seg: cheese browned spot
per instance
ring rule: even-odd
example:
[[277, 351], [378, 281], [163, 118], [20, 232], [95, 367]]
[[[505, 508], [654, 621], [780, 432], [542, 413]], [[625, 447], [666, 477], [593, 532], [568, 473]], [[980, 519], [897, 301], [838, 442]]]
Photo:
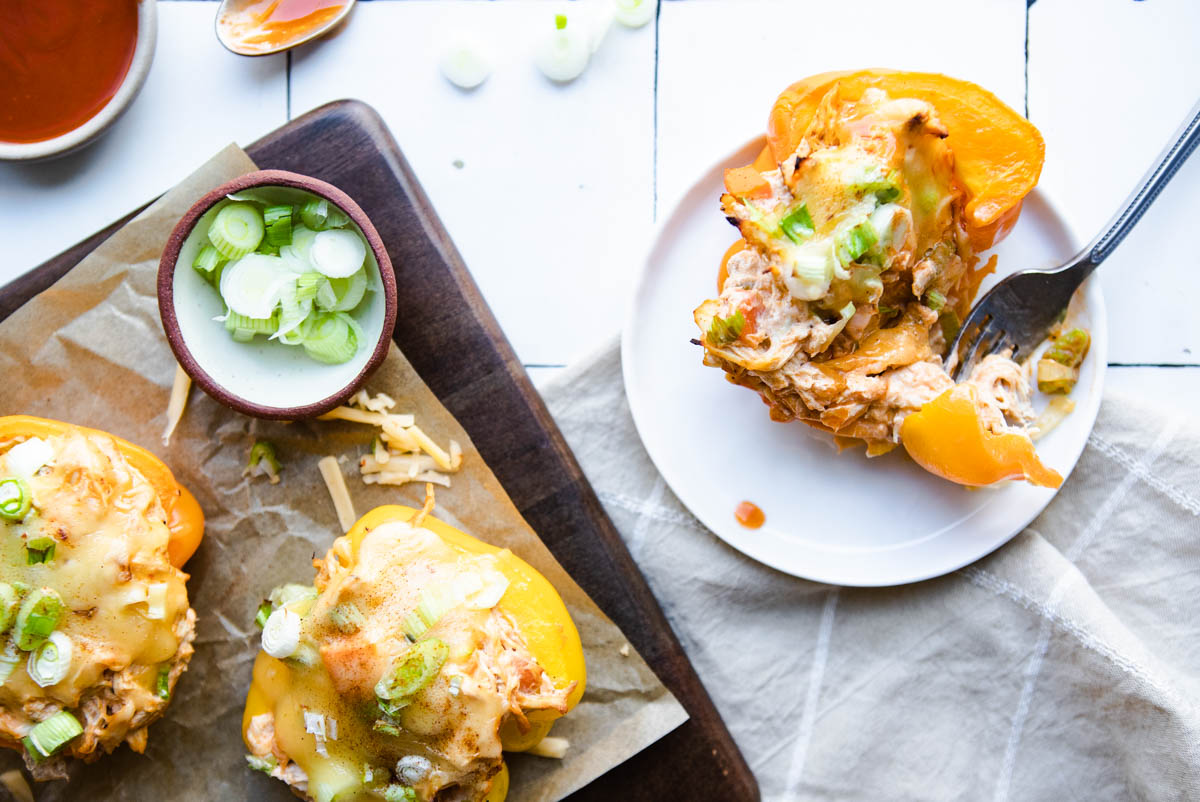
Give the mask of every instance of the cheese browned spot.
[[[27, 669], [28, 655], [20, 651], [17, 665], [0, 687], [0, 745], [21, 750], [21, 738], [38, 722], [61, 710], [69, 711], [83, 725], [83, 732], [49, 760], [27, 761], [36, 779], [63, 776], [66, 756], [92, 760], [126, 742], [139, 753], [146, 747], [147, 726], [164, 712], [172, 689], [192, 655], [195, 615], [190, 608], [185, 585], [187, 575], [169, 563], [167, 516], [153, 487], [140, 472], [130, 466], [110, 437], [71, 430], [42, 440], [45, 464], [29, 465], [11, 449], [0, 456], [0, 478], [22, 474], [32, 496], [32, 510], [20, 521], [0, 520], [0, 581], [17, 588], [50, 588], [63, 599], [63, 611], [55, 630], [69, 637], [74, 649], [64, 679], [43, 689], [32, 680]], [[54, 555], [43, 563], [28, 564], [26, 544], [43, 536], [54, 539]], [[8, 642], [13, 634], [11, 629], [2, 636]]]

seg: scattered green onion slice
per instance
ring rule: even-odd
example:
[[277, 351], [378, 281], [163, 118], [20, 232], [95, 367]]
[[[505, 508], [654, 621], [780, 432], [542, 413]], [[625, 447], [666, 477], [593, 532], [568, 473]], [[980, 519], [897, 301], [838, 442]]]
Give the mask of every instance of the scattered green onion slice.
[[571, 26], [565, 14], [556, 14], [555, 19], [555, 28], [547, 33], [539, 43], [535, 52], [535, 63], [547, 78], [557, 82], [567, 82], [575, 79], [586, 69], [591, 53], [591, 43], [589, 34], [577, 26]]
[[[327, 279], [327, 285], [331, 294], [331, 298], [324, 298], [318, 292], [317, 301], [317, 307], [330, 311], [349, 311], [357, 307], [365, 295], [367, 288], [367, 281], [365, 268], [360, 270], [348, 277]], [[323, 304], [323, 300], [333, 302]]]
[[156, 677], [155, 694], [165, 701], [169, 701], [171, 697], [170, 680], [170, 668], [167, 664], [160, 667]]
[[273, 606], [268, 602], [263, 602], [256, 611], [255, 619], [255, 623], [260, 629], [264, 628], [269, 617], [273, 610]]
[[276, 248], [291, 244], [293, 231], [292, 220], [293, 208], [289, 205], [268, 206], [263, 213], [263, 217], [266, 230], [266, 241]]
[[252, 770], [259, 771], [269, 774], [277, 767], [277, 760], [273, 755], [263, 756], [259, 756], [247, 754], [245, 757], [248, 765]]
[[843, 234], [839, 241], [838, 254], [843, 264], [853, 262], [869, 251], [878, 241], [878, 237], [874, 229], [869, 222], [864, 221]]
[[740, 337], [745, 325], [745, 318], [741, 310], [737, 309], [733, 314], [724, 319], [714, 315], [707, 338], [712, 345], [723, 346], [734, 342]]
[[290, 605], [296, 602], [315, 600], [319, 595], [317, 589], [313, 586], [308, 586], [295, 583], [288, 583], [274, 588], [268, 598], [273, 607], [277, 608]]
[[13, 625], [20, 602], [20, 595], [16, 588], [6, 582], [0, 582], [0, 634], [6, 633]]
[[623, 25], [633, 28], [642, 27], [654, 18], [658, 3], [654, 0], [615, 0], [614, 12], [617, 20]]
[[346, 602], [333, 607], [330, 611], [329, 615], [332, 622], [339, 631], [348, 634], [355, 632], [361, 627], [365, 620], [363, 614], [353, 602]]
[[264, 236], [264, 225], [263, 218], [257, 207], [250, 203], [242, 202], [235, 202], [222, 207], [215, 216], [208, 230], [208, 238], [219, 253], [227, 259], [238, 259], [251, 253], [258, 247]]
[[226, 261], [220, 254], [213, 245], [207, 244], [202, 247], [193, 262], [193, 267], [207, 280], [212, 281], [214, 276], [214, 271]]
[[26, 596], [19, 609], [15, 623], [14, 638], [19, 648], [25, 651], [31, 651], [41, 645], [57, 626], [64, 607], [63, 601], [56, 591], [46, 586], [32, 591]]
[[315, 199], [306, 203], [301, 211], [301, 217], [306, 227], [315, 231], [320, 231], [345, 226], [349, 221], [349, 217], [335, 205], [324, 199]]
[[27, 671], [32, 681], [40, 687], [46, 688], [61, 682], [68, 674], [73, 656], [74, 647], [70, 638], [62, 631], [53, 631], [47, 638], [29, 657]]
[[12, 521], [21, 521], [29, 512], [32, 505], [32, 496], [29, 488], [25, 481], [16, 477], [11, 477], [0, 480], [0, 518]]
[[25, 546], [26, 550], [27, 564], [31, 565], [51, 562], [54, 558], [56, 547], [56, 543], [54, 539], [50, 537], [43, 536], [28, 540]]
[[780, 222], [780, 228], [787, 237], [797, 244], [811, 236], [815, 230], [814, 222], [804, 202], [801, 205], [788, 213]]
[[74, 738], [83, 733], [82, 724], [70, 713], [64, 710], [35, 725], [22, 741], [29, 754], [36, 760], [44, 759], [50, 757]]
[[273, 444], [263, 439], [255, 442], [250, 451], [248, 463], [242, 474], [244, 476], [267, 475], [271, 484], [278, 484], [281, 464], [277, 457]]
[[945, 306], [946, 300], [945, 296], [940, 292], [936, 290], [929, 290], [925, 295], [925, 305], [929, 308], [935, 311], [939, 311]]
[[24, 655], [13, 640], [9, 640], [0, 654], [0, 685], [3, 685], [9, 678]]
[[375, 721], [372, 727], [373, 731], [380, 732], [395, 737], [399, 737], [401, 733], [400, 728], [391, 722], [379, 719]]
[[419, 802], [419, 798], [413, 788], [396, 784], [390, 784], [383, 789], [382, 794], [385, 802]]
[[950, 309], [944, 309], [939, 317], [939, 321], [942, 331], [944, 340], [948, 344], [953, 342], [961, 327], [961, 322], [954, 310]]
[[314, 237], [309, 254], [310, 261], [317, 271], [330, 278], [344, 278], [352, 275], [364, 266], [367, 254], [366, 243], [356, 231], [345, 229], [334, 229], [320, 232]]
[[449, 655], [449, 648], [441, 639], [431, 638], [412, 645], [395, 665], [380, 679], [375, 688], [376, 697], [381, 701], [401, 704], [409, 701], [436, 678]]
[[492, 69], [489, 56], [479, 42], [466, 35], [460, 35], [447, 44], [438, 63], [443, 76], [453, 84], [463, 89], [472, 89], [481, 84], [490, 76]]
[[273, 612], [268, 618], [262, 632], [262, 649], [269, 655], [278, 659], [284, 659], [295, 654], [299, 646], [301, 623], [301, 618], [297, 613], [285, 607], [281, 607]]

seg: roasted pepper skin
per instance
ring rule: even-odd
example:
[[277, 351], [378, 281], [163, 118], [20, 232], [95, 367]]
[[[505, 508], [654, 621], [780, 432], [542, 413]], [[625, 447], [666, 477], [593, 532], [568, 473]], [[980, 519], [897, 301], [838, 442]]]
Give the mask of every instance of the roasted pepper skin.
[[[586, 666], [578, 632], [558, 592], [538, 571], [509, 551], [483, 542], [433, 517], [426, 517], [421, 525], [464, 553], [496, 555], [501, 571], [511, 583], [497, 606], [513, 620], [534, 657], [559, 687], [577, 683], [567, 700], [568, 709], [573, 708], [585, 692]], [[501, 727], [501, 741], [505, 751], [525, 751], [541, 741], [561, 714], [552, 709], [529, 712], [530, 730], [522, 734], [511, 720]], [[271, 710], [267, 695], [260, 686], [274, 682], [274, 671], [287, 670], [282, 663], [260, 653], [254, 669], [254, 677], [247, 697], [242, 726], [243, 738], [254, 716]], [[387, 505], [375, 509], [362, 516], [343, 538], [349, 542], [351, 554], [357, 556], [360, 544], [369, 531], [383, 524], [410, 520], [419, 510], [402, 505]], [[509, 779], [506, 767], [495, 778], [486, 802], [504, 802]]]
[[1011, 433], [994, 433], [988, 430], [980, 417], [975, 387], [968, 385], [959, 385], [946, 391], [904, 419], [901, 428], [901, 440], [907, 452], [924, 469], [950, 481], [969, 486], [983, 486], [1010, 479], [1025, 479], [1036, 485], [1057, 488], [1063, 481], [1062, 476], [1041, 463], [1028, 436]]
[[191, 493], [177, 482], [169, 468], [156, 456], [146, 449], [106, 432], [56, 420], [24, 415], [0, 416], [0, 452], [5, 450], [23, 439], [31, 437], [45, 438], [60, 435], [73, 430], [89, 435], [97, 435], [111, 439], [128, 462], [141, 473], [153, 486], [167, 514], [170, 536], [168, 551], [171, 564], [180, 569], [198, 548], [204, 533], [204, 516], [199, 504]]

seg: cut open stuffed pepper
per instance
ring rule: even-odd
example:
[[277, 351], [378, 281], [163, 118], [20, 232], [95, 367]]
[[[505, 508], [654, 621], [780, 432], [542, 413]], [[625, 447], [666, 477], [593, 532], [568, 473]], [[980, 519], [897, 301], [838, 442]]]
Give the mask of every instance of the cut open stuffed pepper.
[[195, 615], [189, 605], [182, 566], [198, 547], [205, 523], [197, 502], [159, 459], [145, 449], [101, 431], [31, 416], [0, 416], [0, 640], [4, 641], [0, 659], [0, 745], [21, 751], [35, 779], [65, 777], [68, 757], [91, 761], [125, 743], [140, 753], [147, 745], [148, 725], [162, 715], [192, 654]]
[[242, 723], [250, 766], [288, 783], [299, 795], [320, 802], [380, 799], [413, 802], [502, 802], [509, 783], [502, 752], [536, 749], [557, 719], [577, 704], [585, 686], [585, 665], [579, 635], [559, 595], [543, 576], [508, 550], [488, 545], [430, 516], [432, 491], [422, 511], [402, 506], [382, 506], [367, 514], [318, 561], [315, 584], [278, 587], [258, 613], [264, 634]]
[[707, 364], [724, 370], [729, 380], [759, 392], [775, 421], [799, 420], [850, 442], [864, 442], [870, 457], [903, 444], [919, 465], [951, 481], [974, 486], [1012, 478], [1057, 487], [1062, 477], [1040, 464], [1027, 432], [1035, 417], [1027, 371], [1003, 353], [985, 357], [957, 390], [941, 361], [994, 262], [978, 255], [1008, 234], [1040, 173], [1045, 145], [1035, 127], [983, 88], [943, 75], [875, 69], [817, 75], [792, 85], [779, 96], [769, 116], [767, 144], [753, 164], [726, 170], [722, 210], [742, 236], [721, 260], [717, 295], [694, 310]]

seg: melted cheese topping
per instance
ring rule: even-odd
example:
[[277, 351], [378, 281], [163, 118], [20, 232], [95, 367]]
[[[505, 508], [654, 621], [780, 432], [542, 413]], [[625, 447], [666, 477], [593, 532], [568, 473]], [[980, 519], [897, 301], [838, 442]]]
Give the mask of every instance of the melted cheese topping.
[[[286, 605], [302, 616], [300, 650], [283, 661], [259, 653], [248, 710], [267, 710], [250, 716], [245, 737], [254, 754], [278, 760], [271, 773], [319, 802], [374, 798], [370, 792], [390, 783], [411, 787], [421, 800], [484, 800], [503, 764], [500, 726], [513, 717], [523, 720], [527, 711], [552, 708], [564, 713], [571, 688], [557, 689], [533, 658], [511, 619], [504, 613], [502, 596], [488, 597], [488, 588], [505, 581], [497, 555], [469, 553], [448, 543], [431, 531], [392, 521], [368, 531], [355, 552], [349, 538], [340, 538], [322, 563], [317, 580], [320, 596]], [[448, 657], [436, 675], [397, 716], [395, 733], [375, 729], [383, 718], [375, 696], [376, 683], [405, 655], [411, 644], [405, 633], [414, 610], [438, 597], [456, 599], [420, 639], [438, 638], [448, 646]], [[338, 627], [337, 612], [351, 609], [362, 615], [356, 625]]]
[[[139, 752], [145, 743], [145, 728], [167, 705], [157, 692], [160, 671], [168, 676], [168, 688], [173, 686], [191, 654], [194, 614], [189, 607], [185, 584], [187, 575], [172, 566], [168, 557], [169, 532], [164, 510], [150, 482], [129, 465], [110, 438], [73, 431], [45, 439], [45, 464], [22, 464], [32, 441], [0, 456], [0, 477], [18, 476], [26, 481], [32, 496], [33, 510], [20, 522], [0, 520], [0, 582], [56, 590], [65, 605], [56, 630], [70, 637], [74, 648], [69, 670], [62, 681], [42, 689], [29, 677], [25, 654], [0, 689], [0, 737], [11, 747], [36, 723], [60, 708], [70, 710], [84, 725], [84, 734], [69, 744], [70, 753], [86, 757], [100, 746], [109, 752], [125, 739]], [[44, 563], [28, 564], [25, 543], [44, 536], [55, 541], [54, 556]]]

